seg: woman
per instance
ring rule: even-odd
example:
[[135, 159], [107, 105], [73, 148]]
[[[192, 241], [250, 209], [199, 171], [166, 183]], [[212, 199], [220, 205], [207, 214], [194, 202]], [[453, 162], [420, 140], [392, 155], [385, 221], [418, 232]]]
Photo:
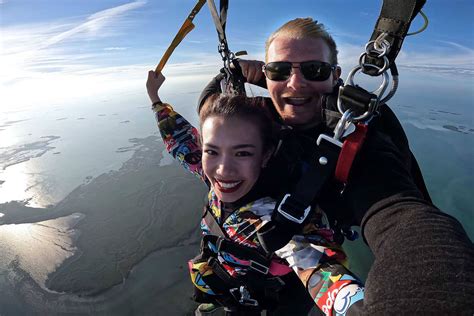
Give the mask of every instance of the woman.
[[[284, 260], [272, 254], [265, 253], [258, 240], [257, 231], [270, 220], [275, 206], [275, 200], [269, 197], [260, 176], [273, 151], [272, 123], [257, 100], [240, 96], [231, 97], [215, 96], [208, 98], [200, 112], [201, 138], [196, 130], [168, 104], [160, 102], [158, 91], [165, 79], [162, 75], [149, 71], [147, 87], [162, 137], [168, 152], [188, 170], [206, 183], [210, 189], [206, 209], [201, 225], [204, 234], [201, 254], [190, 262], [191, 277], [197, 290], [197, 301], [223, 305], [234, 314], [259, 315], [261, 310], [270, 310], [277, 314], [305, 315], [314, 303], [328, 314], [332, 313], [334, 307], [345, 305], [346, 310], [352, 301], [348, 295], [338, 301], [337, 296], [343, 286], [346, 290], [359, 284], [339, 262], [345, 259], [344, 254], [333, 240], [331, 230], [324, 226], [320, 216], [318, 222], [310, 222], [304, 229], [308, 234], [297, 236], [278, 253]], [[331, 279], [333, 269], [337, 272], [338, 279]], [[310, 297], [301, 285], [300, 278], [310, 293]], [[299, 277], [291, 271], [288, 261]], [[314, 243], [307, 241], [310, 234]]]

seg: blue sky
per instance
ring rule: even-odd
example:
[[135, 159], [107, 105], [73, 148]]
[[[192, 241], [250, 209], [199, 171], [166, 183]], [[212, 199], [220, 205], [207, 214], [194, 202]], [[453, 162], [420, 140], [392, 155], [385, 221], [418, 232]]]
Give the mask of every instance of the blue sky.
[[[142, 89], [147, 69], [153, 69], [195, 2], [191, 0], [134, 1], [108, 0], [92, 1], [86, 0], [0, 0], [1, 45], [0, 56], [0, 89], [1, 101], [0, 110], [22, 106], [30, 102], [47, 103], [53, 99], [57, 101], [73, 96], [78, 98], [86, 94], [91, 95], [129, 89]], [[346, 74], [357, 61], [358, 56], [370, 35], [381, 6], [382, 1], [357, 0], [267, 1], [235, 0], [230, 2], [227, 30], [230, 48], [235, 51], [247, 50], [251, 58], [262, 58], [265, 38], [277, 27], [289, 19], [310, 16], [324, 23], [335, 38], [340, 50], [340, 62]], [[473, 32], [474, 2], [470, 0], [455, 1], [430, 0], [423, 9], [431, 21], [428, 29], [421, 34], [407, 38], [398, 62], [403, 75], [403, 69], [423, 71], [428, 76], [451, 77], [473, 84], [474, 64], [474, 39]], [[164, 71], [168, 77], [196, 79], [196, 89], [218, 69], [220, 61], [217, 51], [217, 36], [206, 4], [195, 20], [196, 27], [176, 50]], [[423, 25], [420, 16], [412, 26], [412, 31]]]

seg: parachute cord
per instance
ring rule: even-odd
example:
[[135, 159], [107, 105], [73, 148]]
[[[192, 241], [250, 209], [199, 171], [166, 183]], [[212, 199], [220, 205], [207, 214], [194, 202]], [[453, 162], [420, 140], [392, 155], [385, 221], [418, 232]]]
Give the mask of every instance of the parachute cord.
[[427, 15], [425, 15], [423, 11], [419, 10], [421, 11], [419, 12], [422, 16], [424, 20], [424, 24], [421, 29], [420, 29], [417, 31], [405, 34], [407, 35], [405, 36], [409, 36], [418, 34], [424, 31], [428, 27], [429, 21]]

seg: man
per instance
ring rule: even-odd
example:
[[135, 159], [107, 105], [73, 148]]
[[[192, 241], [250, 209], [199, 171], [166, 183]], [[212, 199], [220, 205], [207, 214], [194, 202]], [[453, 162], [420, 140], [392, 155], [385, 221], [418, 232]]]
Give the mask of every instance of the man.
[[[352, 225], [360, 225], [364, 239], [374, 254], [375, 260], [367, 278], [364, 302], [364, 314], [410, 314], [419, 313], [448, 314], [455, 313], [472, 315], [474, 311], [474, 252], [472, 244], [459, 222], [432, 206], [417, 165], [409, 149], [406, 137], [398, 121], [387, 106], [381, 106], [379, 117], [371, 125], [368, 138], [352, 167], [348, 185], [343, 187], [331, 182], [315, 202], [325, 211], [335, 229], [345, 229]], [[265, 63], [254, 61], [239, 61], [242, 73], [249, 83], [261, 83], [263, 66], [268, 91], [271, 97], [267, 105], [277, 121], [292, 128], [299, 137], [303, 150], [302, 159], [307, 161], [316, 139], [320, 133], [331, 133], [337, 116], [334, 105], [335, 93], [341, 72], [337, 64], [337, 52], [336, 45], [323, 26], [308, 18], [292, 20], [281, 27], [267, 41]], [[283, 183], [295, 184], [299, 176], [289, 177], [283, 176], [284, 180], [276, 181], [285, 193], [288, 189]], [[268, 167], [270, 173], [281, 173], [281, 167], [286, 165], [277, 161]], [[216, 88], [217, 77], [203, 92], [204, 97]], [[287, 165], [291, 165], [294, 159], [286, 157]]]
[[[276, 110], [285, 123], [289, 125], [307, 128], [322, 123], [322, 103], [325, 95], [330, 94], [337, 84], [342, 70], [337, 65], [337, 52], [336, 45], [332, 38], [326, 33], [322, 27], [314, 27], [315, 23], [309, 19], [299, 19], [291, 21], [272, 34], [266, 44], [266, 64], [275, 62], [288, 61], [292, 62], [292, 69], [291, 74], [287, 80], [272, 80], [267, 78], [266, 84]], [[300, 63], [307, 61], [319, 61], [326, 62], [332, 68], [327, 79], [320, 81], [312, 81], [306, 80], [301, 70]], [[258, 83], [264, 72], [251, 68], [256, 66], [261, 68], [261, 63], [250, 63], [240, 62], [243, 73], [249, 83]]]

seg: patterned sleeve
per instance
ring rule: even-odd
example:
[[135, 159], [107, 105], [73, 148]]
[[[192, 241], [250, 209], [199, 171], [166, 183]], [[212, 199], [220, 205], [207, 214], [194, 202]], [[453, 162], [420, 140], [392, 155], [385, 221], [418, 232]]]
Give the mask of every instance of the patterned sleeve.
[[168, 152], [187, 170], [205, 182], [205, 177], [202, 168], [201, 160], [202, 154], [199, 134], [198, 130], [194, 127], [168, 104], [164, 103], [153, 108], [161, 136]]
[[284, 258], [293, 269], [304, 285], [315, 303], [322, 312], [327, 316], [334, 315], [360, 315], [363, 305], [364, 293], [365, 289], [362, 282], [350, 271], [344, 265], [346, 256], [342, 248], [333, 241], [333, 230], [326, 228], [320, 228], [315, 230], [309, 235], [295, 235], [289, 243], [274, 253], [281, 258]]

